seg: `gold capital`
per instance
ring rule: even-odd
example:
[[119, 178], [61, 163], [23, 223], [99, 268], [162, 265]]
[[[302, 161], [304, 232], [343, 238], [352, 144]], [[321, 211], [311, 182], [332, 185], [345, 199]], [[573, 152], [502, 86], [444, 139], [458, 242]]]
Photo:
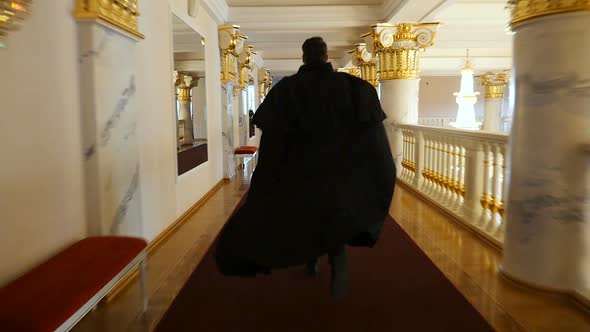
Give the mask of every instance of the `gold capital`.
[[352, 63], [360, 68], [360, 77], [365, 80], [372, 84], [372, 85], [376, 87], [380, 84], [377, 79], [377, 59], [371, 53], [367, 51], [366, 44], [364, 43], [360, 43], [355, 45], [355, 49], [349, 51], [349, 54], [352, 54]]
[[258, 75], [259, 88], [259, 92], [258, 93], [260, 98], [264, 98], [268, 93], [272, 84], [272, 78], [270, 70], [266, 69], [260, 69]]
[[353, 76], [358, 77], [360, 78], [361, 74], [360, 73], [360, 69], [357, 67], [348, 67], [344, 68], [337, 68], [337, 72], [342, 72], [347, 73]]
[[531, 20], [539, 17], [564, 13], [580, 11], [590, 11], [590, 0], [509, 0], [507, 5], [511, 10], [511, 19], [510, 26], [513, 27], [523, 22]]
[[14, 30], [18, 28], [20, 23], [28, 16], [32, 0], [0, 0], [0, 36], [4, 36], [8, 32]]
[[219, 45], [221, 49], [221, 62], [222, 66], [221, 77], [221, 82], [226, 83], [231, 82], [238, 83], [238, 64], [237, 59], [244, 47], [244, 41], [248, 38], [240, 33], [240, 27], [236, 25], [225, 25], [218, 28], [219, 34]]
[[252, 68], [251, 63], [251, 57], [257, 53], [253, 51], [253, 46], [249, 45], [244, 46], [242, 52], [238, 56], [237, 60], [239, 65], [239, 76], [238, 81], [236, 87], [242, 90], [246, 88], [250, 80], [250, 72]]
[[379, 80], [408, 79], [418, 78], [419, 74], [419, 57], [421, 52], [433, 45], [436, 37], [436, 33], [439, 23], [401, 23], [396, 25], [388, 24], [376, 24], [372, 26], [372, 31], [364, 35], [366, 43], [366, 47], [369, 52], [375, 54], [379, 59], [378, 68]]
[[139, 15], [138, 8], [138, 0], [76, 0], [74, 16], [77, 20], [98, 20], [106, 22], [143, 40], [144, 36], [138, 31], [138, 24], [137, 19]]
[[174, 83], [176, 87], [177, 91], [177, 97], [179, 101], [191, 101], [191, 90], [197, 85], [198, 79], [194, 79], [193, 77], [182, 73], [176, 72], [174, 74]]
[[485, 98], [503, 98], [505, 91], [505, 87], [509, 82], [510, 78], [508, 72], [504, 72], [496, 73], [489, 72], [481, 75], [481, 84], [486, 87]]

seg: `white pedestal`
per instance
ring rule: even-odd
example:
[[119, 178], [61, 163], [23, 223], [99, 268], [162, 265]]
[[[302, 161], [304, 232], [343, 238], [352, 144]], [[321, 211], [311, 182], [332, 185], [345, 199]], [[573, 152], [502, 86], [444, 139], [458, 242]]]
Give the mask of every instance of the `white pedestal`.
[[502, 131], [502, 114], [501, 116], [502, 111], [503, 99], [501, 98], [486, 98], [485, 101], [483, 129], [485, 131], [499, 132]]
[[79, 22], [80, 98], [82, 114], [82, 133], [85, 161], [84, 166], [87, 221], [89, 235], [125, 235], [142, 236], [141, 203], [139, 184], [139, 158], [138, 141], [136, 132], [138, 115], [135, 97], [136, 88], [135, 73], [135, 39], [97, 22]]

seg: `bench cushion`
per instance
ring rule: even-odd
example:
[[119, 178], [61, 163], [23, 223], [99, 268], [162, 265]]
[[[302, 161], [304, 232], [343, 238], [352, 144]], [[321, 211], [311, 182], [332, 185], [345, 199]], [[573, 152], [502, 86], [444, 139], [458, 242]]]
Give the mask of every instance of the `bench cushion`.
[[54, 331], [73, 315], [141, 253], [147, 244], [144, 239], [110, 236], [108, 237], [92, 237], [84, 239], [74, 244], [35, 268], [18, 279], [0, 289], [0, 331]]
[[257, 152], [257, 148], [254, 146], [244, 146], [236, 148], [234, 153], [237, 154], [253, 154]]

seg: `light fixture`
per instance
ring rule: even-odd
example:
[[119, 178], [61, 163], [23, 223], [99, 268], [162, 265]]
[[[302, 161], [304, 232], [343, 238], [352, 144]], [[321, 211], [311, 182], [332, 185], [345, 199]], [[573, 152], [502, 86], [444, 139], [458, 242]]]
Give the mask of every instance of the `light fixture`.
[[469, 57], [469, 49], [467, 49], [466, 62], [461, 72], [461, 79], [460, 92], [454, 94], [457, 104], [459, 105], [456, 120], [455, 122], [451, 122], [450, 125], [456, 128], [471, 130], [479, 130], [482, 122], [476, 122], [475, 111], [474, 105], [476, 104], [479, 92], [474, 92], [474, 76]]
[[204, 47], [205, 45], [205, 38], [203, 37], [201, 37], [201, 43]]
[[[20, 22], [25, 19], [29, 12], [29, 8], [33, 0], [15, 0], [11, 1], [7, 0], [0, 0], [0, 38], [5, 37], [8, 32], [18, 29], [20, 26]], [[6, 47], [6, 44], [0, 40], [0, 48]]]

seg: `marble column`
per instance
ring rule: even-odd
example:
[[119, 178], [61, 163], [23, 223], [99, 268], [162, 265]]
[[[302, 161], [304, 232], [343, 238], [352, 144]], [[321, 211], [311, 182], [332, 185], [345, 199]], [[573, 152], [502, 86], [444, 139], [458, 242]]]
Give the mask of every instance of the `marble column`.
[[[82, 6], [79, 0], [74, 14], [78, 21], [80, 95], [84, 157], [86, 215], [88, 234], [93, 236], [104, 235], [123, 235], [142, 236], [141, 200], [139, 187], [140, 164], [137, 133], [138, 115], [136, 100], [136, 44], [143, 36], [137, 32], [136, 18], [137, 14], [136, 4], [123, 10], [115, 8], [117, 4], [107, 1], [91, 0], [92, 6]], [[108, 23], [104, 20], [106, 16], [113, 19]]]
[[219, 43], [221, 54], [221, 62], [222, 101], [222, 126], [224, 178], [229, 179], [234, 177], [236, 173], [235, 168], [234, 147], [234, 127], [235, 129], [234, 120], [235, 109], [237, 102], [234, 97], [234, 91], [239, 79], [238, 56], [241, 54], [244, 47], [244, 41], [247, 37], [240, 33], [240, 27], [236, 25], [226, 25], [218, 27], [219, 35]]
[[381, 103], [387, 118], [385, 123], [393, 155], [396, 165], [398, 177], [401, 173], [403, 156], [403, 136], [398, 124], [418, 124], [419, 70], [419, 63], [420, 53], [434, 44], [435, 36], [438, 23], [431, 23], [415, 24], [403, 23], [398, 25], [384, 24], [373, 25], [370, 33], [363, 35], [367, 52], [376, 56], [379, 62], [378, 75], [381, 86]]
[[179, 121], [182, 121], [183, 125], [183, 137], [179, 145], [184, 146], [192, 146], [194, 142], [193, 115], [191, 111], [192, 101], [192, 89], [198, 85], [198, 79], [194, 80], [192, 76], [183, 75], [177, 88], [179, 115]]
[[489, 131], [498, 132], [502, 131], [502, 118], [503, 100], [506, 86], [509, 82], [509, 77], [508, 73], [487, 73], [481, 76], [481, 83], [485, 88], [484, 120], [482, 129], [485, 131]]
[[222, 93], [223, 91], [222, 114], [222, 130], [224, 157], [224, 178], [229, 179], [233, 178], [236, 174], [234, 156], [234, 100], [233, 93], [234, 89], [232, 84], [223, 85]]
[[590, 68], [587, 63], [590, 56], [590, 7], [572, 2], [560, 1], [549, 7], [542, 1], [513, 1], [512, 6], [513, 55], [514, 113], [514, 120], [509, 147], [509, 190], [507, 210], [507, 222], [502, 270], [507, 276], [532, 286], [590, 295], [590, 186], [589, 161], [581, 146], [590, 142]]

